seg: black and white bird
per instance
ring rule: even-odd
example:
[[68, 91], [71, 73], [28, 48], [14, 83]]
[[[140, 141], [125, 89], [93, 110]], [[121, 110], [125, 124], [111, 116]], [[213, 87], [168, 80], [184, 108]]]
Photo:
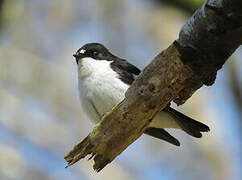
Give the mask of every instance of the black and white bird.
[[[78, 68], [78, 77], [80, 98], [83, 110], [93, 123], [98, 123], [104, 114], [112, 109], [117, 103], [121, 102], [125, 95], [126, 91], [141, 71], [129, 62], [114, 55], [104, 46], [98, 43], [89, 43], [80, 48], [73, 56], [75, 57]], [[199, 138], [202, 137], [201, 132], [205, 132], [209, 131], [209, 127], [204, 124], [194, 120], [168, 106], [158, 113], [145, 131], [144, 133], [163, 140], [178, 146], [180, 145], [179, 141], [163, 129], [166, 128], [177, 128], [184, 131], [191, 136]]]

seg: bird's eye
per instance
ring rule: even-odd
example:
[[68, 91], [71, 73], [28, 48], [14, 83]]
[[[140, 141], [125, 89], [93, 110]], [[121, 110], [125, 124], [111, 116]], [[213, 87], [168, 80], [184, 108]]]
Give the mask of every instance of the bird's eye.
[[96, 51], [94, 51], [91, 53], [95, 56], [99, 55], [98, 54], [98, 52]]

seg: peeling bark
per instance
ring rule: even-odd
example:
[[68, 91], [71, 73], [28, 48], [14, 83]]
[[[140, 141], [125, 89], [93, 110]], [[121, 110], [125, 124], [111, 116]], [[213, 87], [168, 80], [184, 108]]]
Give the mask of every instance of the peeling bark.
[[223, 65], [228, 58], [238, 47], [242, 41], [242, 16], [241, 12], [242, 6], [240, 0], [210, 0], [203, 4], [186, 23], [180, 32], [179, 39], [162, 52], [143, 70], [141, 74], [128, 90], [125, 95], [125, 99], [115, 107], [111, 112], [107, 113], [103, 119], [86, 138], [73, 149], [65, 158], [70, 166], [90, 153], [95, 162], [94, 169], [99, 171], [109, 163], [129, 145], [140, 137], [157, 112], [167, 106], [167, 104], [174, 100], [178, 104], [182, 104], [198, 89], [203, 85], [212, 85], [216, 78], [216, 73]]

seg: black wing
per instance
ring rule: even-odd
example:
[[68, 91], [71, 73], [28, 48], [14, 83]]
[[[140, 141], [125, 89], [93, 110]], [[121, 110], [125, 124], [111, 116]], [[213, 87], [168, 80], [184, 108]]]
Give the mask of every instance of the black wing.
[[192, 136], [197, 138], [201, 138], [202, 137], [202, 133], [200, 132], [208, 132], [210, 130], [208, 126], [187, 116], [180, 112], [179, 112], [172, 108], [168, 106], [162, 110], [168, 113], [172, 116], [174, 117], [174, 119], [185, 132]]
[[139, 69], [135, 66], [131, 64], [127, 61], [123, 59], [118, 59], [114, 61], [111, 64], [111, 68], [116, 72], [119, 74], [119, 79], [120, 79], [125, 83], [129, 85], [131, 85], [134, 80], [135, 80], [135, 76], [133, 75], [139, 75], [141, 71], [140, 69]]
[[180, 142], [174, 137], [171, 135], [166, 131], [162, 128], [147, 128], [144, 133], [146, 134], [154, 137], [168, 142], [174, 145], [179, 146], [180, 146]]

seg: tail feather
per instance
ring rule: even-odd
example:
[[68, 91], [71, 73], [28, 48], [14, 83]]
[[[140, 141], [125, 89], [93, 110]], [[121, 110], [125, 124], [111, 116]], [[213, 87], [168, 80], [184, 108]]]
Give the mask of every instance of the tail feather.
[[170, 107], [168, 107], [163, 110], [171, 114], [182, 129], [187, 133], [192, 136], [197, 138], [201, 138], [202, 137], [202, 133], [200, 132], [208, 132], [210, 130], [208, 126], [189, 117], [181, 113]]
[[154, 137], [168, 142], [174, 145], [179, 146], [180, 146], [180, 142], [166, 131], [162, 128], [153, 128], [149, 127], [151, 128], [147, 128], [144, 133], [146, 134]]

